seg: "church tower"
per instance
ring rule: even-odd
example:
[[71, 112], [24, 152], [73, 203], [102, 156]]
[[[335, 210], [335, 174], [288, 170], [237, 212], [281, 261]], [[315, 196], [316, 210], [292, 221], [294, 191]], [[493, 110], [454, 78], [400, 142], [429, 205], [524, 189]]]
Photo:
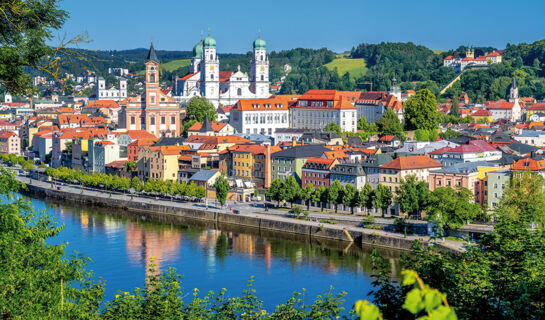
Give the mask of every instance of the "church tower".
[[392, 80], [392, 82], [388, 92], [389, 95], [392, 95], [396, 97], [398, 101], [401, 101], [401, 90], [397, 83], [395, 76]]
[[266, 42], [259, 36], [253, 43], [253, 58], [251, 64], [251, 91], [255, 94], [256, 98], [268, 98], [270, 95], [269, 91], [270, 87], [269, 80], [269, 61], [266, 52]]
[[518, 94], [518, 89], [515, 78], [513, 76], [512, 84], [510, 90], [510, 97], [509, 102], [515, 102], [517, 101], [519, 97]]
[[200, 66], [203, 55], [203, 44], [202, 33], [201, 35], [201, 40], [194, 46], [193, 51], [193, 58], [191, 62], [190, 69], [190, 73], [196, 73], [200, 71]]
[[216, 52], [216, 41], [209, 35], [204, 39], [203, 46], [203, 62], [201, 62], [201, 96], [205, 97], [217, 107], [219, 103], [219, 61]]
[[145, 95], [145, 102], [146, 108], [151, 107], [159, 107], [158, 96], [158, 91], [160, 91], [159, 80], [159, 67], [160, 63], [154, 49], [153, 43], [152, 41], [148, 54], [145, 65], [146, 74]]

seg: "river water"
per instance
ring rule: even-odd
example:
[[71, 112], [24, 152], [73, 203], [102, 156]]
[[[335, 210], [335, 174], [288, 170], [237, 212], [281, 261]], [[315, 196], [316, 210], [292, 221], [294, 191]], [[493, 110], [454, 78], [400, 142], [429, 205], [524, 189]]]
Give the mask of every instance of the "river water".
[[[218, 230], [212, 225], [205, 225], [197, 222], [185, 225], [174, 225], [143, 220], [142, 218], [129, 217], [98, 209], [87, 209], [36, 199], [31, 199], [35, 208], [40, 211], [45, 210], [64, 228], [51, 243], [68, 242], [68, 253], [76, 251], [93, 259], [87, 268], [106, 281], [106, 299], [111, 299], [118, 290], [131, 291], [145, 282], [146, 266], [153, 258], [160, 269], [175, 267], [178, 273], [183, 275], [182, 286], [185, 294], [191, 294], [194, 288], [198, 288], [202, 296], [211, 290], [217, 292], [225, 287], [231, 295], [239, 295], [249, 279], [254, 275], [254, 289], [268, 310], [288, 300], [294, 291], [306, 290], [306, 301], [311, 302], [317, 295], [325, 293], [332, 285], [335, 293], [346, 290], [346, 307], [350, 308], [357, 299], [366, 298], [372, 288], [370, 253], [373, 248], [338, 242], [321, 242], [303, 237], [273, 234], [261, 234], [256, 230], [241, 229], [237, 230]], [[399, 251], [380, 250], [383, 255], [389, 259], [394, 275], [399, 274]]]

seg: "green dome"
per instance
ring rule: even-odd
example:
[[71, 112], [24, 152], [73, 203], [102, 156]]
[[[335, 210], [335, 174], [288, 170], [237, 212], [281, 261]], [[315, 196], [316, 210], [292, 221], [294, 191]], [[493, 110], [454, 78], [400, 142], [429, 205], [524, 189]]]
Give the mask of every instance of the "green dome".
[[194, 46], [193, 51], [193, 57], [196, 58], [202, 59], [203, 49], [203, 41], [201, 40]]
[[266, 41], [264, 40], [260, 37], [258, 37], [253, 43], [253, 48], [256, 49], [266, 49]]
[[204, 40], [204, 47], [207, 48], [214, 48], [216, 47], [216, 43], [215, 39], [213, 39], [209, 34]]

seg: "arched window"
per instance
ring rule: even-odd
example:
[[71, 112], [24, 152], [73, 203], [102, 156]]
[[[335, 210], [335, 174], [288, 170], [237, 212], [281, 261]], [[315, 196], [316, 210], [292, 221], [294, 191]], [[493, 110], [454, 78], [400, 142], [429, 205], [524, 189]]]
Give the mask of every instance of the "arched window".
[[214, 74], [212, 74], [210, 75], [212, 80], [214, 79]]
[[264, 81], [264, 75], [261, 75], [261, 81]]
[[237, 91], [237, 95], [240, 96], [242, 95], [242, 91], [241, 88], [238, 88]]
[[155, 82], [155, 74], [151, 74], [150, 77], [150, 82]]
[[213, 60], [213, 54], [210, 54], [210, 60]]
[[264, 61], [264, 57], [265, 56], [261, 55], [261, 61]]

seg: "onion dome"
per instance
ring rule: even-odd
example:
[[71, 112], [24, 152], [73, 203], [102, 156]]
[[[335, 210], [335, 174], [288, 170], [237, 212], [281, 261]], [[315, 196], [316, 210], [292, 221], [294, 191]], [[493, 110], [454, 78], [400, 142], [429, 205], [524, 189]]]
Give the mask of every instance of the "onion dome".
[[266, 41], [264, 40], [260, 37], [258, 37], [253, 43], [253, 48], [256, 49], [266, 49]]

